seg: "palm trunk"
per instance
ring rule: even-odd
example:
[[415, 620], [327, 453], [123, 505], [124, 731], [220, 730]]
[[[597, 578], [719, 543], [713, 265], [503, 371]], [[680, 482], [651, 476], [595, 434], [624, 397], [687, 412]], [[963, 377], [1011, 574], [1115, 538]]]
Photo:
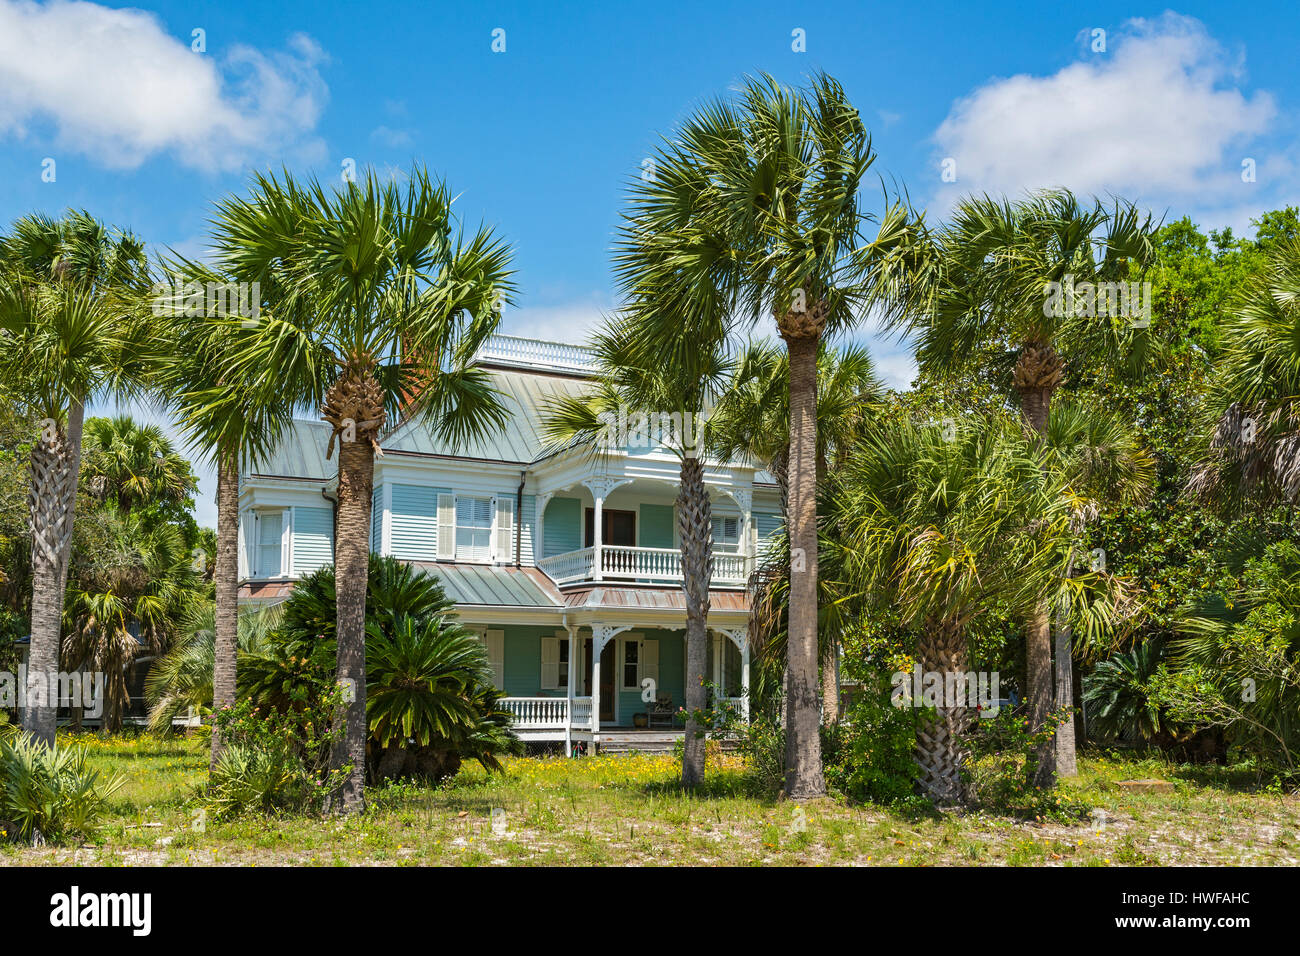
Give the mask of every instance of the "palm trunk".
[[31, 480], [29, 502], [33, 538], [32, 555], [33, 598], [31, 612], [31, 632], [25, 706], [22, 719], [24, 729], [49, 746], [55, 743], [57, 708], [57, 679], [61, 641], [61, 620], [69, 568], [84, 417], [84, 402], [75, 399], [69, 406], [65, 433], [56, 429], [50, 440], [37, 441], [31, 452]]
[[[1046, 436], [1052, 396], [1063, 377], [1063, 363], [1051, 345], [1028, 344], [1022, 348], [1012, 379], [1020, 395], [1024, 419], [1039, 436]], [[1048, 716], [1053, 708], [1052, 644], [1049, 603], [1045, 600], [1038, 603], [1028, 623], [1026, 633], [1026, 663], [1031, 725], [1035, 732], [1045, 729], [1048, 724]], [[1036, 748], [1033, 785], [1048, 790], [1055, 784], [1055, 743], [1050, 738]]]
[[820, 751], [820, 692], [818, 676], [818, 544], [816, 502], [816, 399], [818, 338], [814, 335], [786, 338], [789, 355], [790, 442], [791, 446], [789, 477], [791, 564], [787, 653], [789, 670], [787, 710], [785, 792], [793, 800], [806, 800], [826, 794]]
[[374, 452], [368, 439], [358, 433], [357, 440], [341, 442], [339, 447], [338, 532], [336, 543], [336, 591], [337, 679], [344, 687], [348, 700], [340, 710], [345, 732], [333, 747], [331, 765], [336, 770], [349, 765], [352, 770], [335, 795], [334, 808], [343, 813], [360, 812], [364, 807], [366, 720], [365, 651], [365, 610], [368, 576]]
[[[1062, 621], [1058, 626], [1055, 641], [1055, 689], [1058, 708], [1072, 706], [1073, 690], [1072, 655], [1072, 630], [1067, 622]], [[1077, 776], [1074, 717], [1070, 714], [1058, 724], [1055, 739], [1056, 773], [1063, 777]]]
[[826, 646], [823, 650], [821, 664], [822, 716], [823, 726], [830, 727], [839, 722], [839, 659], [837, 643], [828, 635]]
[[948, 681], [947, 674], [964, 675], [967, 671], [966, 664], [967, 652], [965, 634], [954, 621], [926, 621], [919, 637], [918, 654], [922, 672], [944, 675], [944, 693], [932, 716], [923, 716], [918, 722], [916, 734], [916, 759], [920, 773], [918, 782], [926, 794], [938, 805], [954, 805], [964, 800], [964, 788], [961, 777], [968, 720], [967, 702], [960, 693], [953, 697], [946, 692], [952, 687], [962, 688], [962, 681]]
[[[234, 704], [236, 699], [238, 604], [238, 460], [235, 454], [222, 453], [217, 464], [217, 549], [214, 573], [215, 603], [213, 693], [214, 713]], [[223, 749], [223, 742], [215, 726], [213, 726], [210, 768], [215, 767]]]
[[693, 788], [703, 781], [705, 772], [706, 742], [693, 715], [707, 705], [704, 682], [707, 659], [707, 617], [710, 605], [709, 590], [712, 571], [711, 504], [704, 482], [703, 462], [697, 458], [684, 458], [681, 467], [681, 485], [677, 501], [677, 510], [683, 563], [686, 610], [686, 649], [687, 671], [685, 694], [685, 706], [688, 716], [685, 729], [682, 771], [683, 789]]

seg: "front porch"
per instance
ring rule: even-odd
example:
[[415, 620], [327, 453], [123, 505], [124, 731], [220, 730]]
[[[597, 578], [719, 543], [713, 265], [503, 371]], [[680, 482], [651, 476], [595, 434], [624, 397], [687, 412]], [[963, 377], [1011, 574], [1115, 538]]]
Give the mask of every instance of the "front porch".
[[[644, 750], [646, 746], [631, 746], [634, 734], [640, 745], [650, 741], [660, 748], [682, 737], [685, 722], [678, 713], [684, 705], [686, 680], [685, 632], [661, 627], [598, 624], [588, 627], [572, 626], [563, 632], [540, 633], [535, 639], [517, 629], [488, 632], [489, 651], [501, 657], [499, 686], [510, 692], [500, 705], [514, 716], [513, 730], [522, 741], [563, 743], [567, 754], [573, 754], [576, 744]], [[744, 720], [748, 715], [749, 654], [743, 629], [709, 629], [705, 681], [726, 695], [715, 701]], [[518, 693], [531, 678], [539, 689], [531, 693]]]

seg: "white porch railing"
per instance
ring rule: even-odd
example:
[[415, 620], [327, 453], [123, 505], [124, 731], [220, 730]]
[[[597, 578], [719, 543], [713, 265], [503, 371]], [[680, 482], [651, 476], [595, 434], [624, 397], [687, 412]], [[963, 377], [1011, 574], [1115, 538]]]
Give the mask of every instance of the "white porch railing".
[[716, 702], [719, 708], [729, 711], [739, 720], [745, 720], [747, 716], [747, 703], [744, 697], [717, 698]]
[[592, 723], [592, 697], [586, 696], [573, 698], [572, 717], [572, 726], [577, 729], [590, 730]]
[[[599, 550], [599, 574], [597, 574], [597, 548], [589, 547], [539, 560], [536, 565], [557, 583], [606, 579], [654, 581], [680, 581], [684, 579], [680, 549], [603, 545]], [[742, 554], [715, 551], [712, 583], [742, 586], [746, 582], [751, 558]]]
[[514, 716], [514, 728], [527, 730], [565, 728], [569, 719], [569, 699], [560, 697], [507, 697], [500, 701], [502, 707]]
[[517, 366], [561, 369], [578, 372], [596, 372], [596, 363], [593, 351], [588, 347], [499, 334], [489, 337], [476, 356], [478, 360], [495, 361]]

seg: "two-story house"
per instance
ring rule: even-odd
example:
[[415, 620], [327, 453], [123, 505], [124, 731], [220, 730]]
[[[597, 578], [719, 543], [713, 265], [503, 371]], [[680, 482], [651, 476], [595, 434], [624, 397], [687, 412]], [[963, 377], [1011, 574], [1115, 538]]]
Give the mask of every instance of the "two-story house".
[[[412, 563], [439, 578], [465, 624], [480, 634], [521, 739], [598, 742], [614, 728], [630, 728], [651, 700], [670, 700], [673, 710], [685, 703], [685, 609], [675, 508], [680, 461], [660, 448], [630, 447], [595, 456], [585, 449], [554, 450], [545, 442], [541, 419], [547, 398], [580, 393], [593, 375], [593, 357], [585, 347], [498, 335], [478, 355], [509, 407], [506, 427], [471, 447], [451, 448], [438, 443], [418, 420], [402, 421], [383, 436], [374, 478], [371, 551]], [[298, 578], [332, 561], [337, 461], [324, 458], [330, 429], [319, 421], [300, 420], [276, 453], [240, 477], [240, 602], [253, 604], [283, 601]], [[715, 561], [709, 618], [708, 680], [725, 689], [729, 705], [747, 713], [748, 660], [746, 583], [756, 556], [781, 521], [777, 490], [768, 475], [743, 462], [706, 467], [714, 519]]]

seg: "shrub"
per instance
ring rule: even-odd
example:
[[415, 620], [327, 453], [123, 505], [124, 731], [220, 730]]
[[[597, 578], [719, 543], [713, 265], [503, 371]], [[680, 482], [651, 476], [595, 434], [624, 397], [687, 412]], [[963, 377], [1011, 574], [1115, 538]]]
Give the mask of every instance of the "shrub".
[[319, 690], [321, 709], [278, 710], [259, 707], [246, 699], [218, 712], [214, 721], [226, 745], [210, 777], [209, 799], [214, 814], [225, 818], [249, 811], [265, 813], [319, 811], [330, 795], [347, 777], [351, 768], [329, 770], [330, 749], [343, 731], [332, 727], [329, 716], [342, 701], [342, 688], [332, 687]]
[[123, 779], [117, 776], [101, 777], [98, 771], [87, 769], [85, 748], [51, 748], [26, 733], [0, 740], [0, 826], [8, 835], [34, 842], [93, 837], [108, 800], [122, 785]]
[[928, 806], [928, 802], [915, 793], [916, 766], [913, 754], [915, 743], [915, 715], [912, 710], [891, 706], [888, 690], [863, 693], [857, 698], [836, 726], [823, 729], [823, 757], [828, 782], [851, 799], [888, 806]]
[[1089, 808], [1061, 787], [1045, 790], [1035, 787], [1032, 782], [1035, 752], [1041, 742], [1054, 736], [1053, 728], [1073, 712], [1068, 708], [1049, 714], [1045, 729], [1035, 733], [1031, 728], [1029, 718], [1015, 713], [1009, 708], [1002, 708], [996, 717], [977, 720], [969, 737], [971, 752], [963, 771], [967, 802], [975, 808], [1021, 817], [1052, 817], [1058, 819], [1073, 819], [1085, 814]]

